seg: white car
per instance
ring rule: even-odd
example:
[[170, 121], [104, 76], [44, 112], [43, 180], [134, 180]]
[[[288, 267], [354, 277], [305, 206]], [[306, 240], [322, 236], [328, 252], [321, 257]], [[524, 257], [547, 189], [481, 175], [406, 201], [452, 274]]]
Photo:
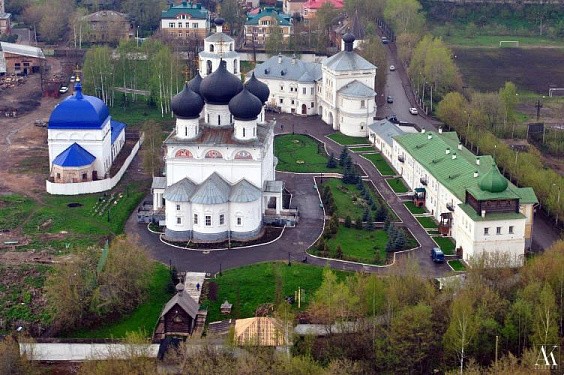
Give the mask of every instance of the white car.
[[396, 69], [394, 65], [390, 65], [389, 70], [391, 71], [395, 71], [395, 69]]
[[409, 107], [409, 112], [413, 115], [418, 115], [418, 111], [417, 108], [413, 107], [411, 107], [410, 109]]
[[69, 89], [68, 86], [61, 86], [59, 90], [59, 93], [63, 94], [67, 93]]

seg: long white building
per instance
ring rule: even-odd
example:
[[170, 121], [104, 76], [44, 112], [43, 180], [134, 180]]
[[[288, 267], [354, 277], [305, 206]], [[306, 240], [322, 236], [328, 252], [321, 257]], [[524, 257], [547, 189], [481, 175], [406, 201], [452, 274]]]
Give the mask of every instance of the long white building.
[[262, 63], [257, 65], [253, 72], [258, 79], [267, 84], [270, 90], [268, 105], [278, 107], [282, 112], [300, 115], [320, 115], [323, 121], [344, 134], [351, 136], [368, 136], [368, 125], [372, 123], [377, 109], [375, 99], [376, 94], [374, 90], [375, 84], [376, 67], [353, 51], [354, 36], [346, 33], [343, 37], [345, 49], [320, 63], [300, 61], [294, 57], [290, 58], [282, 55], [274, 56]]
[[[439, 232], [444, 235], [452, 236], [456, 243], [456, 248], [462, 253], [463, 259], [467, 261], [485, 254], [492, 255], [512, 265], [522, 265], [525, 251], [531, 247], [534, 207], [538, 202], [532, 188], [520, 188], [515, 186], [500, 173], [492, 157], [488, 155], [476, 156], [461, 144], [455, 132], [427, 132], [407, 134], [403, 132], [395, 125], [388, 122], [387, 126], [373, 127], [369, 139], [380, 149], [392, 150], [391, 157], [384, 153], [398, 173], [412, 190], [416, 192], [416, 202], [422, 204], [439, 223]], [[392, 132], [386, 127], [395, 127]]]

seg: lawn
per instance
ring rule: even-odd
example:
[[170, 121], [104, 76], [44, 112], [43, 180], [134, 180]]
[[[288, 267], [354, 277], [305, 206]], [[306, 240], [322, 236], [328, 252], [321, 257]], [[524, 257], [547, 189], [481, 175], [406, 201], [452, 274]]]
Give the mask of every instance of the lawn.
[[323, 147], [323, 144], [306, 135], [292, 134], [275, 136], [274, 145], [275, 154], [278, 159], [277, 171], [282, 171], [308, 173], [334, 172], [338, 173], [342, 173], [342, 168], [338, 166], [335, 168], [327, 168], [328, 158]]
[[[524, 36], [491, 35], [478, 35], [474, 37], [469, 37], [463, 33], [454, 33], [448, 36], [444, 36], [443, 39], [448, 45], [471, 47], [494, 47], [499, 48], [499, 41], [519, 41], [519, 46], [563, 46], [562, 41], [557, 39], [552, 39], [540, 37]], [[505, 44], [505, 49], [510, 44]]]
[[423, 207], [419, 207], [415, 205], [412, 201], [408, 201], [410, 202], [405, 202], [404, 204], [409, 211], [413, 214], [423, 214], [427, 212], [427, 210]]
[[372, 154], [363, 154], [362, 156], [364, 157], [373, 163], [373, 164], [378, 170], [382, 176], [390, 176], [395, 175], [395, 172], [385, 159], [380, 153], [374, 153]]
[[392, 179], [388, 179], [386, 180], [389, 185], [394, 192], [397, 193], [405, 193], [409, 191], [408, 187], [405, 184], [401, 178], [394, 178]]
[[432, 229], [438, 228], [438, 224], [436, 223], [432, 217], [416, 217], [416, 218], [423, 227], [423, 228], [427, 228]]
[[434, 236], [433, 235], [433, 239], [437, 244], [444, 254], [449, 255], [454, 255], [455, 248], [455, 244], [451, 238], [450, 237]]
[[345, 135], [341, 133], [334, 133], [327, 136], [327, 137], [340, 144], [344, 146], [353, 145], [364, 145], [369, 144], [368, 138], [366, 137], [353, 137]]
[[[341, 245], [343, 252], [343, 259], [348, 260], [365, 263], [385, 264], [387, 254], [385, 249], [388, 238], [388, 234], [383, 230], [377, 230], [371, 231], [352, 228], [347, 228], [341, 225], [336, 235], [326, 242], [330, 250], [330, 256], [335, 259], [335, 252], [338, 245]], [[376, 256], [376, 252], [380, 253], [378, 258], [385, 262], [375, 262]]]
[[143, 96], [138, 96], [136, 102], [131, 102], [130, 97], [127, 106], [123, 107], [123, 99], [118, 94], [113, 106], [109, 108], [112, 119], [124, 123], [130, 127], [135, 128], [140, 128], [144, 121], [153, 121], [159, 124], [166, 129], [171, 129], [175, 122], [169, 113], [161, 117], [161, 110], [157, 107], [148, 105]]
[[[202, 304], [208, 308], [207, 322], [211, 322], [231, 318], [246, 318], [255, 316], [255, 311], [258, 306], [265, 303], [274, 303], [275, 299], [277, 280], [282, 292], [282, 297], [289, 296], [294, 296], [294, 292], [301, 288], [302, 292], [301, 311], [306, 308], [312, 296], [321, 284], [323, 268], [295, 262], [288, 266], [286, 262], [276, 262], [274, 263], [260, 263], [226, 271], [215, 279], [206, 281], [209, 285], [210, 281], [217, 284], [217, 297], [215, 301], [207, 301]], [[228, 315], [221, 315], [219, 306], [226, 300], [233, 304], [232, 314]], [[350, 273], [334, 271], [341, 280]], [[292, 308], [297, 311], [297, 302]]]
[[369, 152], [374, 152], [375, 149], [374, 148], [370, 146], [365, 146], [367, 147], [352, 147], [348, 150], [356, 153]]
[[111, 235], [123, 233], [125, 223], [133, 210], [143, 198], [148, 190], [148, 184], [131, 184], [126, 186], [120, 183], [112, 192], [75, 196], [60, 196], [44, 194], [40, 203], [29, 198], [17, 195], [5, 195], [0, 197], [0, 230], [13, 231], [19, 228], [23, 228], [23, 232], [28, 238], [29, 244], [17, 248], [23, 250], [40, 248], [51, 252], [55, 251], [69, 251], [71, 246], [87, 246], [99, 243], [101, 239]]
[[465, 271], [466, 269], [465, 265], [459, 260], [450, 260], [452, 261], [448, 261], [448, 263], [454, 271]]
[[167, 290], [171, 279], [169, 269], [160, 263], [155, 263], [152, 279], [149, 286], [148, 299], [129, 315], [116, 322], [112, 322], [104, 326], [89, 330], [81, 330], [73, 333], [68, 337], [83, 338], [121, 338], [125, 337], [127, 332], [139, 331], [144, 333], [147, 337], [151, 337], [161, 312], [165, 304], [173, 295]]

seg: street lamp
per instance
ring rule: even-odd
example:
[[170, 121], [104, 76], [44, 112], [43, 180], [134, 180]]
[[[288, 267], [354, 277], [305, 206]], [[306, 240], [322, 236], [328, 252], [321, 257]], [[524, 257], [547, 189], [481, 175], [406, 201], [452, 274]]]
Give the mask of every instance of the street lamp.
[[[557, 201], [556, 207], [555, 209], [556, 213], [555, 224], [556, 226], [558, 224], [560, 205], [560, 200], [561, 188], [559, 184], [558, 186]], [[552, 183], [552, 186], [557, 186], [555, 183]]]
[[139, 24], [136, 29], [136, 39], [137, 49], [139, 46]]

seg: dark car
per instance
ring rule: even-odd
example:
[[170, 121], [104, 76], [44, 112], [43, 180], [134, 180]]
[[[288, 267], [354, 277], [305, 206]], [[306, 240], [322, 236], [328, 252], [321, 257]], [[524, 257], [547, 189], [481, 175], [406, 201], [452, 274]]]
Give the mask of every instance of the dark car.
[[440, 248], [434, 247], [431, 251], [431, 258], [433, 262], [438, 263], [442, 263], [445, 261], [444, 254]]
[[393, 97], [391, 96], [387, 96], [387, 103], [393, 103]]

